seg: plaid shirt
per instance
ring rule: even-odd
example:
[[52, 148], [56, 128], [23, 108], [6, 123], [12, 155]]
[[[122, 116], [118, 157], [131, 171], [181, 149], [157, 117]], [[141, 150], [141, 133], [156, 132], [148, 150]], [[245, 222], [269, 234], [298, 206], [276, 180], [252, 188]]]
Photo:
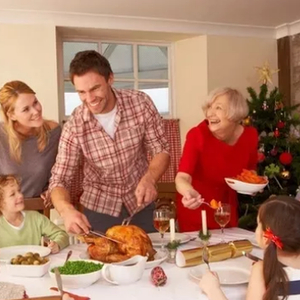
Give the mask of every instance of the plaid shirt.
[[147, 170], [148, 166], [147, 157], [147, 151], [154, 155], [161, 153], [168, 153], [168, 143], [164, 133], [162, 119], [150, 98], [143, 92], [131, 90], [117, 90], [113, 89], [116, 99], [117, 110], [115, 120], [114, 140], [109, 136], [98, 121], [84, 104], [75, 109], [69, 120], [64, 126], [60, 141], [58, 153], [52, 172], [49, 188], [50, 193], [54, 187], [63, 187], [70, 191], [70, 184], [78, 167], [80, 157], [83, 153], [84, 161], [83, 172], [84, 174], [83, 193], [79, 202], [88, 209], [113, 216], [119, 216], [123, 202], [130, 214], [136, 207], [136, 198], [134, 193], [138, 183]]

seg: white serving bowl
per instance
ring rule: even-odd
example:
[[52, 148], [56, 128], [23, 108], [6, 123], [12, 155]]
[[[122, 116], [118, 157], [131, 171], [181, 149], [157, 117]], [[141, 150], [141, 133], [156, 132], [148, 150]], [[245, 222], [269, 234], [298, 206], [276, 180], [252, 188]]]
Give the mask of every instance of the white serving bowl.
[[251, 195], [256, 193], [264, 189], [268, 183], [268, 180], [266, 183], [260, 184], [247, 183], [242, 181], [231, 178], [225, 178], [225, 180], [229, 187], [241, 194]]
[[[91, 273], [74, 275], [67, 275], [61, 274], [62, 282], [64, 288], [75, 289], [88, 287], [100, 279], [101, 275], [101, 269], [99, 270]], [[53, 281], [54, 282], [56, 283], [55, 274], [55, 273], [51, 271], [54, 267], [59, 267], [63, 265], [64, 264], [59, 264], [61, 265], [51, 265], [50, 269], [49, 270], [49, 274]], [[102, 265], [102, 263], [94, 260], [85, 260], [83, 261], [91, 262]]]
[[23, 277], [41, 277], [45, 275], [49, 269], [50, 265], [50, 259], [47, 263], [40, 265], [16, 265], [8, 263], [6, 264], [7, 272], [8, 274], [12, 276]]

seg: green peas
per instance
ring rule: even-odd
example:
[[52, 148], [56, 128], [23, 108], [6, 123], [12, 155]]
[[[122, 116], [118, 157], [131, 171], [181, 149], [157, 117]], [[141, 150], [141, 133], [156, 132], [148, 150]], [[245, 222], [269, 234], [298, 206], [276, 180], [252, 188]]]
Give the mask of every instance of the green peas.
[[[103, 264], [84, 261], [68, 261], [64, 266], [58, 267], [60, 274], [65, 275], [75, 275], [91, 273], [102, 269], [103, 265]], [[54, 269], [53, 269], [50, 271], [54, 273]]]

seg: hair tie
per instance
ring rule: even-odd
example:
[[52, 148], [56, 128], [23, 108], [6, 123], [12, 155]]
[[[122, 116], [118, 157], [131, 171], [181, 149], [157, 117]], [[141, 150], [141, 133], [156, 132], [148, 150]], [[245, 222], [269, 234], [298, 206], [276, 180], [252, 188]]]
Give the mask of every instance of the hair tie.
[[267, 228], [266, 231], [265, 231], [263, 236], [268, 239], [272, 241], [277, 247], [277, 248], [281, 249], [283, 248], [283, 244], [279, 237], [274, 234], [270, 228]]

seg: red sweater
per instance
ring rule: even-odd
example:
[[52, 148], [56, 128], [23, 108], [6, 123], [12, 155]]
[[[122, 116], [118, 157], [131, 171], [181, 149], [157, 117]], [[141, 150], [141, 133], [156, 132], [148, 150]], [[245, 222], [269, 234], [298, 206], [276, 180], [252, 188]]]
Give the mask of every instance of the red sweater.
[[[189, 174], [192, 178], [192, 185], [202, 196], [209, 203], [212, 199], [231, 204], [231, 219], [227, 227], [235, 227], [238, 223], [238, 214], [237, 210], [238, 204], [236, 192], [227, 185], [224, 179], [226, 177], [233, 177], [241, 173], [243, 168], [252, 170], [256, 170], [257, 160], [257, 155], [258, 135], [256, 129], [252, 127], [245, 127], [244, 131], [238, 140], [235, 145], [229, 145], [213, 136], [205, 120], [197, 126], [191, 129], [187, 135], [179, 167], [179, 172], [183, 172]], [[207, 210], [207, 220], [208, 228], [213, 229], [221, 227], [214, 221], [214, 210], [205, 205], [201, 205], [198, 209], [193, 210], [183, 207], [181, 200], [182, 196], [178, 194], [177, 199], [178, 223], [180, 232], [189, 231], [198, 231], [201, 227], [201, 210]]]

